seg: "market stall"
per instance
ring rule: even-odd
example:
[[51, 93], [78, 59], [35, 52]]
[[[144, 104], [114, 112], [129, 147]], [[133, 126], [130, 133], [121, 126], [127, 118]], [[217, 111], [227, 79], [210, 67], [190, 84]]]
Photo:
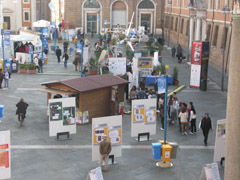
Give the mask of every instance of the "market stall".
[[92, 122], [92, 118], [106, 116], [115, 115], [119, 113], [119, 105], [124, 102], [124, 90], [125, 86], [128, 82], [118, 77], [109, 74], [101, 75], [91, 76], [80, 78], [71, 79], [60, 81], [42, 83], [41, 85], [47, 87], [40, 90], [48, 93], [48, 100], [57, 95], [58, 94], [64, 97], [76, 97], [76, 105], [80, 113], [83, 114], [87, 112], [89, 122]]

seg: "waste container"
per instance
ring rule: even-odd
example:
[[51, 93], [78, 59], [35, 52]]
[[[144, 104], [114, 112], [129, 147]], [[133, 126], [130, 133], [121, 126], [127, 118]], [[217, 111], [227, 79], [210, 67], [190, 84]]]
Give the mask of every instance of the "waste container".
[[17, 73], [18, 71], [18, 61], [14, 60], [12, 62], [12, 71], [13, 73]]
[[3, 118], [3, 115], [4, 105], [0, 105], [0, 118]]
[[207, 90], [207, 80], [202, 79], [200, 82], [200, 90], [205, 91]]
[[160, 160], [161, 158], [161, 148], [162, 144], [160, 143], [152, 143], [153, 153], [153, 159], [156, 160]]
[[169, 146], [170, 144], [172, 146], [171, 155], [171, 159], [176, 159], [177, 151], [179, 145], [175, 142], [169, 142]]
[[44, 61], [44, 64], [47, 64], [48, 62], [48, 57], [46, 57]]
[[4, 68], [5, 70], [8, 69], [8, 72], [12, 72], [12, 60], [10, 59], [6, 60], [4, 60]]
[[171, 154], [172, 146], [168, 144], [164, 144], [163, 146], [162, 144], [162, 161], [165, 162], [170, 162], [171, 158]]
[[[158, 143], [164, 144], [164, 140], [158, 140]], [[166, 141], [166, 144], [168, 144], [168, 141]]]
[[4, 60], [0, 59], [0, 69], [4, 70], [3, 69], [3, 61]]

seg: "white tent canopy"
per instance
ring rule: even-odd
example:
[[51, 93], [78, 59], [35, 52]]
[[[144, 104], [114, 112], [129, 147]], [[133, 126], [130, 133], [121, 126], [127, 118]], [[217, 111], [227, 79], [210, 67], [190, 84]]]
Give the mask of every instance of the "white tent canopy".
[[44, 27], [49, 27], [50, 26], [50, 22], [45, 20], [40, 20], [38, 21], [37, 21], [33, 23], [33, 27], [41, 27], [39, 28]]

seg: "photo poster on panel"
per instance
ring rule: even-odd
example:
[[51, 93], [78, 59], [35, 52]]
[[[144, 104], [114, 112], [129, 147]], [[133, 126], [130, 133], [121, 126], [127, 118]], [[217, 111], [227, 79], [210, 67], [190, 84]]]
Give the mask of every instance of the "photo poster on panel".
[[143, 72], [142, 73], [142, 77], [147, 77], [145, 76], [151, 75], [151, 74], [153, 71], [153, 58], [151, 57], [139, 57], [138, 60], [138, 65], [139, 71]]
[[195, 88], [200, 88], [201, 72], [201, 66], [202, 50], [202, 41], [193, 41], [192, 44], [192, 51], [191, 68], [191, 72], [190, 83], [190, 87]]
[[7, 179], [11, 178], [11, 161], [10, 144], [10, 131], [0, 131], [0, 179]]
[[106, 135], [109, 142], [111, 142], [112, 148], [110, 155], [114, 155], [116, 157], [121, 157], [122, 155], [122, 116], [120, 115], [116, 115], [118, 116], [110, 116], [97, 118], [93, 118], [92, 121], [92, 161], [96, 161], [99, 160], [100, 154], [99, 149], [99, 145], [102, 140], [103, 142], [103, 136]]
[[151, 135], [156, 134], [156, 121], [157, 117], [156, 108], [156, 99], [142, 99], [138, 100], [133, 100], [132, 103], [132, 114], [131, 119], [132, 117], [131, 124], [131, 137], [137, 137], [139, 133], [145, 133], [149, 132]]
[[76, 123], [79, 124], [85, 124], [89, 123], [89, 112], [88, 111], [80, 112], [82, 111], [77, 111], [76, 114]]
[[24, 64], [25, 62], [25, 53], [16, 52], [16, 59], [19, 63], [20, 64]]
[[125, 57], [123, 58], [109, 58], [109, 71], [115, 75], [115, 76], [118, 75], [124, 75], [126, 72], [126, 59]]
[[222, 119], [224, 120], [219, 120], [217, 121], [216, 134], [215, 142], [214, 155], [214, 160], [212, 161], [216, 162], [220, 162], [221, 160], [221, 158], [225, 157], [225, 151], [226, 135], [226, 119]]
[[75, 97], [71, 98], [65, 98], [53, 99], [49, 99], [49, 107], [48, 105], [49, 111], [49, 136], [57, 136], [57, 133], [65, 132], [69, 132], [71, 134], [76, 134], [76, 102]]

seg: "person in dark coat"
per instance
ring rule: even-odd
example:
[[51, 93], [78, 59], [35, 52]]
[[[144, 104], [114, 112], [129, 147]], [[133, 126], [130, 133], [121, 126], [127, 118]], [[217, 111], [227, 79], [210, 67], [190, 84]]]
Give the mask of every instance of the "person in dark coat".
[[204, 138], [204, 143], [206, 147], [207, 145], [207, 143], [209, 131], [210, 129], [212, 132], [212, 126], [211, 119], [209, 117], [209, 113], [205, 113], [205, 117], [203, 117], [201, 121], [200, 128], [202, 130]]
[[58, 63], [60, 63], [60, 58], [62, 54], [61, 49], [60, 50], [59, 46], [57, 46], [56, 53], [56, 55], [58, 59]]
[[173, 46], [172, 51], [172, 57], [175, 57], [176, 50], [175, 46]]
[[183, 57], [182, 53], [184, 53], [181, 51], [183, 51], [181, 46], [179, 43], [177, 49], [177, 54], [178, 62], [180, 63], [182, 59], [182, 55]]
[[17, 108], [16, 115], [18, 115], [18, 119], [20, 122], [20, 114], [21, 114], [25, 115], [23, 117], [23, 120], [26, 116], [25, 117], [26, 113], [26, 112], [28, 105], [25, 101], [24, 103], [24, 99], [22, 97], [20, 100], [16, 105]]
[[63, 57], [62, 55], [62, 59], [64, 60], [64, 67], [67, 68], [67, 64], [69, 57], [66, 51], [65, 50]]
[[2, 89], [2, 82], [4, 78], [4, 72], [3, 74], [2, 69], [0, 69], [0, 89]]

